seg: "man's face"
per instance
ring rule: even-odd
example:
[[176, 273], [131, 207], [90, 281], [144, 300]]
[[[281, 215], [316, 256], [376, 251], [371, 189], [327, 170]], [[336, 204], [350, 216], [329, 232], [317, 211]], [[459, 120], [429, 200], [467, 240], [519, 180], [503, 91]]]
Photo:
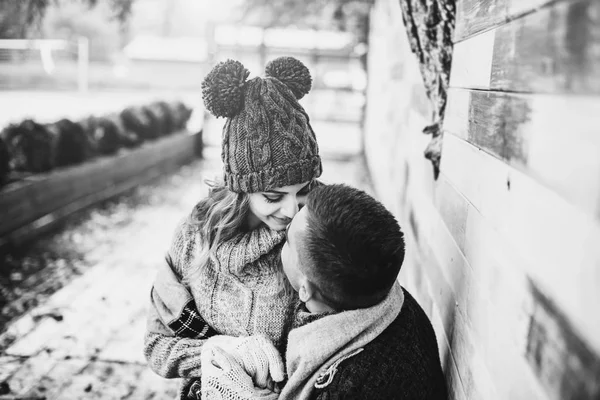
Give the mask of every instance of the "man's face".
[[250, 207], [249, 220], [249, 226], [252, 229], [262, 222], [274, 230], [284, 230], [304, 202], [310, 187], [310, 182], [304, 182], [304, 183], [282, 187], [265, 192], [253, 193], [249, 195], [249, 203]]
[[[304, 254], [303, 247], [307, 226], [307, 208], [303, 207], [296, 215], [286, 229], [286, 234], [287, 238], [281, 253], [283, 268], [284, 272], [295, 291], [299, 291], [301, 282], [304, 277], [302, 270], [301, 260]], [[304, 260], [305, 264], [308, 261]]]

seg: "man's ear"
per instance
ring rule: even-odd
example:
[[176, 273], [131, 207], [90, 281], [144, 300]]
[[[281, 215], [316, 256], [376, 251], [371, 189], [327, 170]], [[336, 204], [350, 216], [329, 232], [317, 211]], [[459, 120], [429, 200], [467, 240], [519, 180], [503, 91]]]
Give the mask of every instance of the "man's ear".
[[306, 285], [301, 285], [299, 288], [299, 293], [298, 291], [299, 298], [302, 302], [306, 303], [309, 299], [309, 296], [308, 291], [306, 287]]
[[299, 293], [299, 297], [302, 302], [306, 303], [315, 297], [316, 291], [317, 293], [317, 288], [303, 275], [300, 282]]

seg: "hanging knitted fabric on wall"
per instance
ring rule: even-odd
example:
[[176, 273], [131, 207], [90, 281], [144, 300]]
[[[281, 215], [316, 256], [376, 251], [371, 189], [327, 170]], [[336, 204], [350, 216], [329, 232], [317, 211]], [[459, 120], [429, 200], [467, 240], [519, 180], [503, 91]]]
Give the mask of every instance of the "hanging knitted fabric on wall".
[[446, 103], [452, 57], [453, 44], [452, 39], [454, 30], [456, 9], [455, 0], [400, 0], [404, 23], [412, 51], [417, 56], [427, 95], [432, 103], [433, 107], [433, 122], [423, 129], [423, 133], [432, 135], [432, 139], [425, 151], [425, 157], [431, 160], [436, 180], [439, 172], [442, 142], [442, 125]]

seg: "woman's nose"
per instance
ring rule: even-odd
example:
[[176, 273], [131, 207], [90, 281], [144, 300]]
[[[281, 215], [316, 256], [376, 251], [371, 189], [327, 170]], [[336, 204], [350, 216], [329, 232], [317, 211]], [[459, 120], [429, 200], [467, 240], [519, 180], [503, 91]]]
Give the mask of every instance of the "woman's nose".
[[291, 219], [295, 216], [295, 215], [299, 210], [299, 205], [297, 200], [295, 196], [288, 196], [288, 198], [284, 203], [282, 209], [282, 214]]

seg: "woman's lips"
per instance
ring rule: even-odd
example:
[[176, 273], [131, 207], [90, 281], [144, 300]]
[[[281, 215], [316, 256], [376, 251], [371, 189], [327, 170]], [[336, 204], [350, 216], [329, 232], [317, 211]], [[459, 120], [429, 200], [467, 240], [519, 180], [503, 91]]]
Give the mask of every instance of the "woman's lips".
[[283, 225], [288, 225], [291, 221], [293, 219], [287, 218], [282, 218], [273, 216], [274, 219], [279, 223]]

